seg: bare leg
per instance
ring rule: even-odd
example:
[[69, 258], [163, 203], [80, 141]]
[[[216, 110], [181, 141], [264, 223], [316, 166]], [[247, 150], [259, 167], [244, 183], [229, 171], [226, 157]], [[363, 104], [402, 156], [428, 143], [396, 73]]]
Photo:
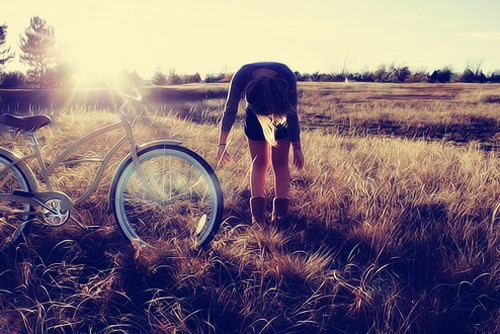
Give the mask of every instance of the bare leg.
[[265, 197], [265, 184], [266, 172], [268, 168], [270, 163], [269, 154], [269, 147], [267, 142], [263, 141], [253, 141], [249, 139], [248, 141], [249, 145], [249, 148], [252, 160], [250, 180], [250, 188], [252, 197]]
[[275, 198], [288, 198], [289, 191], [290, 187], [290, 173], [288, 161], [289, 157], [290, 140], [287, 137], [286, 139], [278, 140], [276, 147], [272, 147], [272, 153], [271, 155], [273, 171], [274, 171], [274, 180]]

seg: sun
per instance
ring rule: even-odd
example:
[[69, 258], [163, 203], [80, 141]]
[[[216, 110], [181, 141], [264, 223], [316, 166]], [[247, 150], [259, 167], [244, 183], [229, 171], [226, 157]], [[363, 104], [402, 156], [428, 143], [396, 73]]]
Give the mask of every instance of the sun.
[[120, 74], [123, 69], [119, 64], [116, 58], [110, 53], [98, 48], [92, 48], [94, 49], [72, 47], [68, 46], [64, 52], [68, 63], [71, 64], [71, 69], [76, 87], [100, 86], [111, 83], [117, 83]]
[[117, 81], [119, 76], [119, 71], [113, 63], [104, 59], [93, 59], [90, 57], [88, 58], [83, 58], [75, 62], [75, 81], [77, 85], [84, 86], [89, 86], [101, 85], [105, 83], [113, 82], [113, 83]]

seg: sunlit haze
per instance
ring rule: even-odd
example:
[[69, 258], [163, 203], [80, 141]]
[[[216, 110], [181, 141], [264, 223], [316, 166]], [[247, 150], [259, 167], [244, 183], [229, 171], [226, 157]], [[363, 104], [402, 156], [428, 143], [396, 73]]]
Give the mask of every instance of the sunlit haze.
[[1, 6], [0, 22], [8, 25], [7, 43], [16, 51], [16, 59], [9, 63], [7, 69], [19, 68], [19, 37], [29, 25], [30, 17], [38, 16], [54, 27], [57, 41], [68, 58], [78, 65], [81, 71], [90, 75], [99, 75], [123, 69], [135, 70], [144, 78], [150, 77], [158, 66], [164, 72], [174, 71], [187, 74], [204, 74], [235, 71], [244, 63], [269, 60], [287, 63], [294, 70], [304, 73], [321, 72], [358, 71], [364, 68], [374, 69], [382, 64], [406, 65], [413, 69], [431, 70], [451, 66], [453, 70], [462, 71], [471, 62], [481, 62], [484, 72], [500, 69], [500, 0], [479, 1], [449, 0], [444, 1], [426, 0], [417, 2], [394, 0], [381, 1], [287, 0], [261, 0], [249, 1], [227, 0], [208, 1], [204, 0], [168, 1], [153, 0], [131, 1], [110, 1], [26, 0], [4, 1]]

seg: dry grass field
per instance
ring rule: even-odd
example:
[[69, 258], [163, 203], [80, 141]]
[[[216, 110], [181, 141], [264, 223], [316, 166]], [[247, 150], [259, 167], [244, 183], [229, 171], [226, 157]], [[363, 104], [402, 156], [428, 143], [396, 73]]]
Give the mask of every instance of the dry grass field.
[[[87, 224], [101, 226], [94, 232], [84, 232], [70, 224], [58, 229], [35, 228], [16, 249], [0, 254], [0, 333], [19, 333], [496, 333], [500, 332], [500, 224], [500, 86], [484, 84], [416, 84], [300, 83], [299, 113], [302, 123], [302, 142], [307, 163], [303, 171], [292, 170], [291, 210], [286, 225], [260, 229], [250, 224], [248, 174], [250, 163], [240, 118], [233, 128], [228, 148], [233, 162], [216, 170], [225, 195], [225, 218], [215, 239], [207, 249], [196, 250], [171, 243], [170, 249], [159, 251], [138, 251], [125, 241], [108, 209], [107, 194], [111, 170], [101, 188], [73, 213]], [[146, 110], [134, 125], [142, 143], [159, 138], [177, 138], [213, 164], [227, 84], [215, 85], [187, 85], [178, 89], [178, 98], [165, 101], [160, 88], [144, 88]], [[88, 105], [51, 108], [33, 107], [31, 111], [50, 114], [54, 124], [39, 131], [44, 153], [49, 160], [80, 135], [119, 118], [110, 108]], [[60, 169], [53, 180], [57, 188], [77, 196], [91, 180], [95, 166]], [[30, 151], [29, 143], [4, 131], [0, 133], [0, 145], [21, 153]], [[89, 147], [92, 154], [100, 155], [119, 137], [109, 136]], [[270, 173], [268, 203], [273, 198]]]

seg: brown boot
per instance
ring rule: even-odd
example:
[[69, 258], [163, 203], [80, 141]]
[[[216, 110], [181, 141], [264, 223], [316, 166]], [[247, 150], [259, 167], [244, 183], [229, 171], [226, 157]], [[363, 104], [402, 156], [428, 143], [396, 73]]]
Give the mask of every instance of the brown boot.
[[287, 214], [289, 205], [289, 199], [287, 198], [274, 198], [273, 201], [273, 208], [271, 222], [274, 225], [281, 225], [284, 220]]
[[251, 197], [250, 200], [250, 208], [252, 216], [252, 223], [256, 223], [262, 226], [266, 225], [265, 224], [266, 216], [266, 201], [264, 197]]

